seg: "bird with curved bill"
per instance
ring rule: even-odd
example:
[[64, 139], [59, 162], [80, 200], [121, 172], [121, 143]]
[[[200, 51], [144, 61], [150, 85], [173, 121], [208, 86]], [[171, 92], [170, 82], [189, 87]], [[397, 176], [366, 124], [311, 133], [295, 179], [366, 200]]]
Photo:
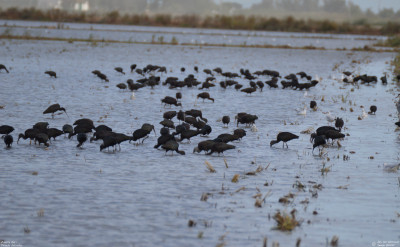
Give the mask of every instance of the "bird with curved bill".
[[43, 113], [43, 114], [47, 114], [51, 113], [52, 117], [53, 118], [54, 118], [55, 112], [60, 111], [64, 111], [68, 118], [70, 117], [68, 115], [65, 108], [60, 106], [57, 102], [56, 104], [50, 105]]

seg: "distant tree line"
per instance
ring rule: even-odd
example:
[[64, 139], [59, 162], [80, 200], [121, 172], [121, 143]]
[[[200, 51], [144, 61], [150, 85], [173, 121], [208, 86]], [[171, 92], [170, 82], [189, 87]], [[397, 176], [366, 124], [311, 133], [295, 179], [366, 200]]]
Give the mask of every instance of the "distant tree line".
[[347, 22], [337, 22], [330, 20], [296, 19], [292, 17], [281, 18], [257, 16], [235, 15], [210, 15], [202, 16], [193, 14], [189, 15], [151, 14], [121, 14], [117, 11], [113, 11], [101, 14], [97, 13], [73, 12], [55, 9], [45, 10], [41, 10], [33, 8], [25, 9], [10, 8], [5, 10], [0, 10], [0, 19], [19, 20], [54, 21], [55, 22], [76, 22], [117, 24], [182, 27], [203, 28], [234, 29], [276, 31], [307, 32], [332, 33], [369, 34], [376, 34], [391, 35], [400, 33], [400, 23], [390, 22], [386, 22], [380, 25], [371, 25], [366, 22], [353, 23]]
[[88, 2], [90, 6], [90, 11], [102, 13], [113, 11], [117, 11], [123, 14], [160, 13], [176, 15], [190, 14], [205, 15], [217, 14], [228, 15], [271, 15], [276, 17], [277, 14], [288, 16], [289, 15], [295, 16], [300, 13], [306, 13], [309, 17], [314, 19], [320, 16], [326, 16], [330, 17], [333, 14], [339, 14], [339, 19], [344, 16], [348, 19], [353, 19], [355, 18], [368, 20], [374, 18], [392, 19], [400, 22], [400, 10], [396, 11], [390, 8], [385, 8], [378, 11], [367, 10], [363, 12], [360, 7], [351, 1], [341, 0], [263, 0], [259, 3], [254, 5], [249, 8], [244, 8], [239, 4], [227, 1], [222, 2], [211, 0], [111, 0], [14, 0], [0, 0], [0, 8], [17, 7], [24, 8], [43, 6], [47, 3], [52, 7], [51, 3], [56, 3], [61, 1], [61, 10], [73, 11], [76, 3]]

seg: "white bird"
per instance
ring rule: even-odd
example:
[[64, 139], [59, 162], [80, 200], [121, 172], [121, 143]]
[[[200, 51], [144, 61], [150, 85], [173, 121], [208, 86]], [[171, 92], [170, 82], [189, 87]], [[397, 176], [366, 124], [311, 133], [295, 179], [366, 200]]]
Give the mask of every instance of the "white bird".
[[251, 131], [254, 132], [258, 132], [258, 130], [255, 124], [254, 123], [251, 127]]
[[327, 121], [331, 123], [335, 121], [336, 119], [334, 116], [333, 117], [329, 111], [326, 117]]
[[134, 100], [135, 99], [135, 95], [133, 91], [132, 94], [130, 97], [131, 100]]
[[298, 115], [301, 115], [306, 116], [307, 112], [307, 108], [305, 105], [304, 108], [302, 110], [298, 110]]
[[362, 109], [362, 115], [361, 113], [360, 119], [364, 119], [368, 117], [368, 114], [364, 111], [366, 110]]

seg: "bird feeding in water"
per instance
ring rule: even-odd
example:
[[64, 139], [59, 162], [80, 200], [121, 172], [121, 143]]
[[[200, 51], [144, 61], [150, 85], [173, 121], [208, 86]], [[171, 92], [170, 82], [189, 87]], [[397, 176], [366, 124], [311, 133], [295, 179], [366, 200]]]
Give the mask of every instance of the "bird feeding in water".
[[52, 77], [57, 78], [56, 73], [57, 72], [51, 71], [47, 71], [43, 73], [50, 75], [48, 76]]
[[69, 119], [68, 113], [67, 115], [66, 109], [62, 107], [57, 103], [58, 104], [54, 104], [48, 107], [43, 113], [43, 114], [47, 114], [51, 113], [52, 114], [52, 118], [54, 118], [54, 113], [58, 111], [64, 111], [68, 117]]
[[376, 111], [377, 111], [377, 107], [375, 105], [371, 105], [370, 108], [370, 112], [369, 110], [368, 114], [373, 115], [375, 115]]
[[7, 148], [11, 148], [11, 146], [13, 142], [13, 137], [11, 135], [7, 134], [8, 135], [5, 135], [4, 139], [4, 143], [5, 143]]
[[293, 139], [297, 139], [300, 137], [296, 135], [289, 132], [280, 132], [277, 136], [277, 140], [273, 140], [270, 142], [270, 146], [274, 145], [275, 144], [280, 142], [281, 140], [283, 143], [283, 148], [286, 143], [287, 149], [288, 147], [287, 142], [293, 140]]

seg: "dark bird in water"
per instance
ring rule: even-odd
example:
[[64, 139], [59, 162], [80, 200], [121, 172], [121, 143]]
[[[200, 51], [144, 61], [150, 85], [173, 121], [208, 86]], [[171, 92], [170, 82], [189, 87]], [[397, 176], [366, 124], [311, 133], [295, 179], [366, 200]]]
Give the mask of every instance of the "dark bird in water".
[[258, 118], [258, 116], [245, 113], [238, 113], [236, 117], [235, 115], [235, 119], [237, 122], [237, 127], [239, 123], [249, 125], [253, 125]]
[[79, 119], [74, 122], [73, 125], [86, 125], [91, 126], [94, 130], [95, 128], [93, 120], [86, 118], [81, 118], [83, 119]]
[[98, 70], [94, 70], [90, 73], [93, 73], [95, 75], [101, 74], [102, 73]]
[[50, 141], [51, 139], [52, 137], [55, 141], [55, 138], [63, 134], [64, 132], [56, 128], [49, 128], [46, 133], [48, 136]]
[[163, 116], [164, 119], [168, 119], [170, 120], [176, 116], [177, 114], [177, 112], [175, 111], [168, 111], [164, 113]]
[[383, 84], [385, 84], [383, 85], [387, 84], [387, 77], [386, 76], [387, 75], [383, 76], [380, 78], [382, 83]]
[[157, 136], [156, 133], [154, 125], [146, 123], [144, 123], [141, 127], [141, 129], [146, 130], [150, 135], [151, 131], [154, 131], [155, 136]]
[[130, 67], [131, 71], [131, 73], [136, 69], [137, 65], [136, 64], [132, 64]]
[[264, 83], [262, 81], [258, 81], [256, 83], [257, 85], [260, 89], [261, 92], [264, 86]]
[[179, 144], [174, 140], [170, 140], [168, 141], [160, 147], [162, 147], [165, 151], [166, 149], [166, 154], [168, 151], [172, 151], [172, 154], [174, 150], [175, 151], [180, 154], [183, 155], [185, 155], [185, 152], [183, 151], [178, 150], [179, 146]]
[[234, 87], [236, 91], [237, 89], [237, 91], [243, 87], [243, 85], [238, 83], [237, 85], [236, 83]]
[[0, 128], [0, 134], [5, 135], [7, 135], [14, 131], [14, 128], [12, 126], [6, 125], [1, 125]]
[[245, 135], [246, 137], [246, 131], [243, 129], [235, 129], [234, 131], [234, 135], [239, 137], [239, 140], [243, 138]]
[[331, 130], [338, 131], [335, 127], [329, 126], [322, 126], [318, 128], [317, 128], [316, 132], [311, 134], [310, 139], [310, 140], [312, 143], [315, 138], [315, 137], [320, 136], [325, 136], [326, 138], [326, 135], [327, 131]]
[[332, 139], [332, 142], [337, 139], [341, 139], [345, 138], [345, 135], [336, 130], [328, 130], [327, 132], [326, 130], [325, 136], [327, 140]]
[[178, 92], [177, 91], [176, 96], [177, 101], [182, 99], [182, 93], [180, 92]]
[[204, 69], [203, 72], [209, 75], [213, 76], [213, 75], [211, 71], [212, 70], [207, 69]]
[[115, 67], [114, 70], [120, 73], [125, 74], [125, 71], [124, 73], [123, 68], [119, 67]]
[[168, 132], [168, 133], [166, 132], [164, 133], [158, 138], [157, 143], [154, 147], [155, 149], [156, 147], [156, 149], [170, 140], [175, 140], [174, 136], [170, 134], [169, 133], [169, 129], [167, 128], [162, 128], [162, 130], [167, 130]]
[[339, 133], [340, 132], [344, 125], [344, 123], [343, 119], [338, 117], [338, 118], [335, 119], [335, 127], [339, 129]]
[[103, 140], [103, 144], [100, 145], [100, 153], [103, 149], [107, 148], [112, 147], [114, 147], [114, 152], [115, 150], [115, 145], [117, 145], [117, 141], [115, 136], [111, 135], [104, 137]]
[[173, 121], [168, 119], [165, 119], [159, 123], [165, 127], [173, 129], [175, 129], [175, 126]]
[[396, 122], [395, 125], [398, 125], [396, 126], [400, 127], [400, 121], [398, 122]]
[[233, 134], [223, 133], [225, 134], [221, 134], [215, 139], [214, 140], [214, 141], [228, 143], [228, 142], [232, 142], [240, 139], [240, 137], [239, 136], [234, 134], [232, 135]]
[[165, 135], [169, 135], [170, 133], [169, 128], [166, 128], [164, 127], [160, 129], [160, 132], [161, 136]]
[[211, 150], [207, 155], [211, 155], [212, 153], [217, 152], [218, 154], [222, 153], [227, 150], [234, 149], [235, 149], [235, 146], [233, 145], [227, 144], [223, 142], [216, 142], [212, 145]]
[[353, 72], [345, 71], [342, 73], [347, 76], [350, 76], [352, 73]]
[[211, 140], [205, 140], [207, 141], [203, 141], [199, 143], [198, 142], [197, 148], [196, 146], [193, 150], [193, 153], [197, 152], [198, 153], [203, 152], [201, 151], [208, 152], [212, 149], [212, 147], [215, 143], [215, 141]]
[[43, 133], [47, 132], [47, 131], [49, 124], [48, 122], [38, 122], [34, 124], [33, 127], [35, 129], [39, 130], [41, 132], [45, 132]]
[[43, 114], [47, 114], [51, 113], [52, 117], [53, 119], [54, 117], [54, 113], [58, 111], [64, 111], [68, 117], [69, 117], [67, 113], [65, 108], [61, 107], [58, 103], [56, 104], [50, 105], [43, 113]]
[[11, 148], [11, 146], [13, 142], [13, 138], [12, 136], [7, 134], [8, 135], [5, 135], [4, 139], [4, 143], [5, 143], [7, 148]]
[[224, 125], [225, 127], [225, 124], [227, 128], [230, 122], [230, 117], [228, 116], [223, 116], [222, 118], [222, 122]]
[[206, 124], [207, 125], [205, 125], [200, 129], [199, 134], [202, 136], [207, 136], [212, 132], [212, 128], [211, 126]]
[[166, 96], [165, 98], [161, 100], [162, 104], [163, 102], [165, 107], [168, 104], [169, 105], [182, 106], [182, 104], [177, 102], [178, 101], [174, 98], [169, 96]]
[[310, 107], [311, 109], [315, 109], [317, 106], [317, 105], [316, 101], [310, 101]]
[[142, 139], [142, 144], [144, 141], [144, 140], [148, 138], [148, 136], [149, 132], [146, 130], [142, 129], [138, 129], [133, 132], [132, 139], [134, 141], [138, 141], [136, 140]]
[[49, 144], [47, 143], [49, 140], [49, 138], [47, 134], [43, 133], [38, 133], [35, 137], [35, 143], [38, 142], [40, 147], [41, 142], [42, 143], [47, 147], [49, 147]]
[[209, 93], [207, 92], [201, 92], [203, 93], [199, 93], [197, 96], [197, 100], [198, 98], [202, 98], [203, 99], [203, 103], [205, 99], [208, 99], [212, 101], [213, 102], [214, 102], [214, 98], [211, 98]]
[[318, 147], [321, 146], [322, 146], [326, 144], [325, 136], [317, 136], [314, 138], [313, 147], [313, 152], [316, 147], [320, 148]]
[[199, 133], [200, 135], [200, 132], [196, 130], [187, 129], [189, 130], [185, 130], [180, 133], [181, 138], [180, 139], [179, 141], [183, 141], [184, 139], [188, 139], [188, 140], [190, 144], [190, 138], [191, 138], [198, 135]]
[[37, 134], [38, 134], [41, 132], [37, 129], [35, 129], [31, 128], [33, 129], [28, 129], [23, 133], [25, 134], [20, 133], [17, 140], [17, 144], [19, 142], [20, 138], [23, 138], [25, 140], [29, 138], [30, 140], [30, 146], [33, 139], [34, 140]]
[[250, 94], [256, 91], [256, 88], [250, 87], [248, 88], [242, 89], [241, 92], [246, 92], [244, 93]]
[[43, 73], [50, 75], [48, 76], [52, 77], [57, 78], [56, 73], [57, 72], [51, 71], [47, 71]]
[[117, 88], [118, 86], [118, 88], [123, 90], [127, 89], [127, 85], [124, 83], [120, 83], [116, 85]]
[[183, 66], [180, 70], [182, 73], [185, 72], [185, 68]]
[[109, 81], [106, 75], [102, 73], [100, 73], [96, 75], [100, 78], [100, 79], [105, 81], [108, 82], [109, 82]]
[[288, 147], [287, 142], [293, 140], [293, 139], [297, 139], [300, 137], [296, 135], [289, 132], [280, 132], [277, 136], [277, 140], [273, 140], [270, 142], [270, 146], [274, 145], [275, 144], [280, 142], [281, 140], [283, 143], [283, 148], [285, 143], [288, 149]]
[[197, 66], [194, 66], [194, 70], [197, 74], [199, 70]]
[[65, 124], [62, 129], [64, 134], [73, 134], [73, 127], [71, 125], [67, 124]]
[[0, 71], [3, 70], [5, 70], [8, 74], [9, 72], [5, 66], [6, 65], [0, 64]]
[[77, 135], [77, 139], [79, 143], [78, 143], [77, 147], [81, 147], [83, 144], [83, 143], [87, 141], [87, 135], [84, 133], [80, 133]]
[[377, 110], [377, 107], [375, 105], [371, 105], [370, 108], [370, 112], [367, 113], [369, 114], [373, 114], [374, 116]]

